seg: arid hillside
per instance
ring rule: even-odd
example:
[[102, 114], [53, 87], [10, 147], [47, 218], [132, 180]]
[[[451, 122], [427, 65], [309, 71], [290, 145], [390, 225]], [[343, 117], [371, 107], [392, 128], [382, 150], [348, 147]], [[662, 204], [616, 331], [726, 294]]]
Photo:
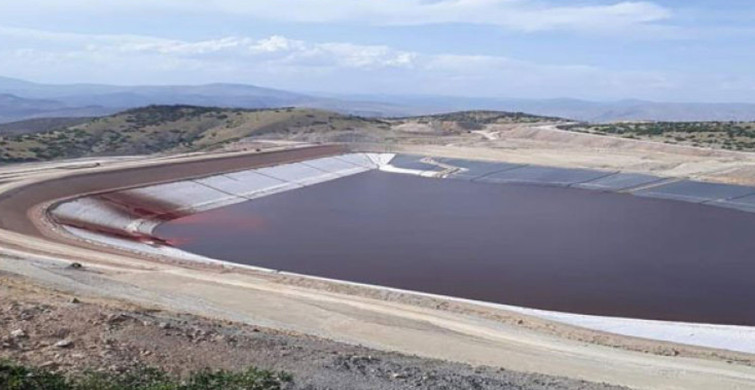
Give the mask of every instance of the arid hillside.
[[325, 111], [290, 108], [255, 110], [210, 108], [187, 106], [151, 106], [101, 118], [93, 119], [85, 123], [44, 132], [5, 136], [0, 137], [0, 161], [9, 162], [34, 161], [91, 156], [141, 154], [164, 152], [182, 152], [213, 149], [229, 143], [253, 136], [290, 139], [309, 138], [308, 134], [337, 133], [347, 134], [358, 129], [375, 133], [387, 130], [390, 126], [382, 121], [342, 115]]
[[559, 126], [563, 129], [599, 135], [610, 135], [633, 139], [642, 139], [674, 144], [742, 151], [755, 151], [755, 122], [728, 122], [621, 122], [601, 124], [571, 124]]
[[8, 123], [4, 123], [0, 124], [0, 136], [5, 136], [7, 137], [16, 135], [45, 132], [70, 127], [77, 125], [86, 123], [94, 119], [90, 117], [78, 117], [70, 118], [62, 117], [60, 118], [42, 118], [30, 119]]
[[50, 126], [4, 125], [15, 130], [0, 136], [0, 162], [20, 162], [96, 156], [204, 151], [224, 148], [235, 143], [253, 141], [260, 139], [311, 142], [399, 142], [407, 137], [414, 138], [419, 137], [429, 141], [467, 134], [491, 124], [533, 123], [551, 119], [519, 113], [477, 111], [408, 118], [386, 119], [367, 118], [320, 110], [295, 108], [261, 109], [231, 109], [185, 106], [151, 106], [104, 117], [68, 124], [58, 121], [50, 122]]

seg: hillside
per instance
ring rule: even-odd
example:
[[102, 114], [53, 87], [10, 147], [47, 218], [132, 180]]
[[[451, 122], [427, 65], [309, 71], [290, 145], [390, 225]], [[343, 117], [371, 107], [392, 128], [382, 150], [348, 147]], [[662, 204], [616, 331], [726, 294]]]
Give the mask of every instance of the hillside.
[[16, 122], [0, 123], [0, 136], [9, 136], [45, 132], [81, 124], [88, 122], [94, 118], [87, 117], [71, 117], [69, 118], [64, 117], [60, 118], [44, 118], [28, 119]]
[[300, 108], [234, 109], [178, 105], [174, 106], [148, 106], [101, 118], [74, 118], [40, 119], [0, 125], [0, 163], [35, 161], [93, 156], [191, 152], [227, 148], [257, 148], [253, 144], [260, 140], [283, 140], [287, 141], [441, 145], [451, 143], [470, 143], [481, 138], [500, 137], [500, 128], [515, 129], [521, 124], [552, 123], [565, 130], [602, 135], [610, 135], [668, 143], [742, 151], [755, 151], [755, 122], [622, 122], [606, 124], [570, 123], [558, 118], [500, 111], [466, 111], [424, 116], [380, 119], [341, 114], [324, 110]]
[[[176, 106], [152, 106], [130, 110], [107, 117], [64, 123], [58, 120], [46, 124], [29, 122], [5, 126], [9, 128], [3, 136], [4, 127], [0, 126], [0, 162], [21, 162], [92, 156], [187, 152], [226, 148], [261, 139], [312, 142], [386, 143], [408, 143], [441, 144], [455, 140], [480, 137], [473, 133], [490, 125], [512, 125], [547, 121], [552, 122], [558, 119], [525, 114], [488, 111], [469, 111], [428, 116], [385, 119], [367, 118], [314, 109], [294, 108], [266, 109], [231, 109], [180, 105]], [[36, 132], [28, 128], [34, 124], [42, 131]]]
[[41, 133], [0, 136], [0, 162], [20, 162], [103, 155], [119, 155], [146, 154], [162, 152], [181, 152], [213, 149], [249, 137], [310, 141], [326, 140], [338, 141], [340, 136], [362, 140], [370, 134], [378, 134], [389, 129], [389, 124], [383, 121], [343, 115], [325, 111], [293, 108], [252, 110], [211, 108], [188, 106], [149, 106], [102, 118], [93, 119], [88, 122]]
[[495, 124], [524, 123], [530, 123], [546, 121], [564, 121], [564, 119], [546, 116], [536, 115], [520, 112], [511, 112], [488, 110], [471, 110], [428, 115], [424, 115], [400, 118], [394, 118], [397, 120], [408, 120], [427, 123], [434, 122], [454, 122], [463, 127], [474, 130], [486, 125]]
[[603, 124], [580, 124], [560, 125], [561, 129], [601, 135], [611, 135], [634, 139], [643, 139], [673, 144], [678, 144], [741, 151], [755, 151], [755, 122], [618, 122]]
[[375, 102], [384, 102], [403, 107], [407, 110], [417, 114], [470, 110], [500, 110], [512, 112], [523, 112], [551, 117], [557, 117], [596, 123], [616, 121], [650, 120], [657, 121], [755, 121], [755, 103], [686, 103], [660, 102], [630, 99], [611, 101], [593, 101], [569, 98], [535, 99], [434, 96], [372, 95], [344, 95], [341, 99], [350, 100], [360, 99]]

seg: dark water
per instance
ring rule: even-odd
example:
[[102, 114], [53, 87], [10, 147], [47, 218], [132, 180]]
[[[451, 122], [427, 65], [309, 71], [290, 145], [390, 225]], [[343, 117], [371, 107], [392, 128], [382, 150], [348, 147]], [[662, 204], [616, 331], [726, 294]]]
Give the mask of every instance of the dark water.
[[185, 250], [230, 261], [326, 277], [523, 306], [571, 312], [656, 319], [755, 325], [755, 214], [685, 203], [573, 189], [520, 185], [498, 185], [423, 178], [377, 172], [370, 172], [298, 190], [292, 191], [168, 222], [157, 230], [158, 235], [170, 239]]

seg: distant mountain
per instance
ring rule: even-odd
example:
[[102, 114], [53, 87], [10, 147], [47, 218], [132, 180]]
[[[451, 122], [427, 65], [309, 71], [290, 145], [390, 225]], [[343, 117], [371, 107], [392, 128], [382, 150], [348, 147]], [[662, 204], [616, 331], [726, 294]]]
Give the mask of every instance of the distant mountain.
[[0, 94], [0, 110], [6, 115], [14, 115], [19, 116], [28, 115], [32, 115], [38, 112], [59, 109], [65, 107], [62, 103], [55, 101], [49, 100], [22, 98], [11, 94]]
[[0, 94], [0, 123], [6, 123], [35, 118], [58, 117], [77, 117], [106, 115], [117, 111], [97, 106], [82, 106], [72, 107], [58, 101], [45, 99], [35, 99], [25, 98], [5, 93]]
[[54, 100], [70, 106], [83, 106], [94, 105], [113, 108], [128, 108], [153, 104], [234, 105], [257, 105], [275, 106], [305, 101], [311, 99], [307, 96], [288, 92], [246, 85], [224, 84], [215, 84], [195, 86], [118, 86], [91, 84], [66, 84], [62, 85], [33, 83], [21, 80], [0, 77], [0, 93], [11, 94], [25, 98]]
[[554, 99], [552, 100], [519, 100], [504, 102], [508, 107], [517, 107], [521, 110], [537, 114], [558, 116], [593, 122], [633, 121], [638, 120], [667, 121], [750, 121], [755, 120], [755, 104], [737, 103], [679, 103], [657, 102], [637, 100], [623, 100], [612, 102], [596, 102], [571, 99]]
[[50, 131], [86, 123], [95, 118], [87, 117], [51, 117], [49, 118], [40, 118], [28, 119], [6, 123], [0, 123], [0, 136], [13, 136], [23, 134], [31, 134]]
[[300, 107], [326, 109], [351, 114], [366, 116], [400, 115], [408, 113], [399, 107], [384, 103], [375, 103], [355, 101], [345, 101], [338, 99], [314, 96], [248, 85], [222, 83], [191, 86], [119, 86], [92, 84], [41, 84], [16, 79], [0, 77], [0, 94], [13, 95], [18, 98], [41, 100], [37, 110], [25, 116], [7, 113], [0, 106], [0, 122], [5, 122], [30, 118], [55, 116], [64, 117], [72, 116], [68, 111], [80, 110], [82, 116], [103, 115], [132, 108], [154, 105], [187, 105], [238, 108], [255, 108]]
[[348, 95], [340, 98], [345, 99], [357, 99], [378, 102], [387, 102], [404, 107], [415, 114], [423, 114], [449, 112], [465, 110], [496, 110], [514, 112], [524, 112], [535, 115], [566, 118], [583, 121], [596, 122], [627, 121], [751, 121], [755, 120], [755, 104], [745, 103], [674, 103], [637, 100], [624, 100], [609, 102], [598, 102], [567, 98], [551, 99], [474, 98], [470, 97], [418, 96], [365, 95]]
[[[474, 98], [433, 96], [349, 95], [328, 96], [321, 94], [305, 94], [241, 84], [215, 84], [188, 86], [122, 86], [91, 84], [40, 84], [16, 79], [0, 77], [0, 92], [8, 101], [7, 106], [0, 105], [0, 123], [14, 120], [47, 117], [96, 116], [148, 105], [171, 105], [176, 104], [236, 108], [260, 108], [293, 107], [315, 108], [336, 111], [340, 113], [371, 117], [424, 115], [467, 110], [494, 110], [526, 113], [543, 116], [568, 118], [582, 121], [603, 122], [626, 120], [687, 121], [744, 121], [755, 120], [755, 104], [739, 103], [670, 103], [633, 100], [598, 102], [566, 98], [551, 99]], [[38, 100], [35, 104], [19, 100]]]

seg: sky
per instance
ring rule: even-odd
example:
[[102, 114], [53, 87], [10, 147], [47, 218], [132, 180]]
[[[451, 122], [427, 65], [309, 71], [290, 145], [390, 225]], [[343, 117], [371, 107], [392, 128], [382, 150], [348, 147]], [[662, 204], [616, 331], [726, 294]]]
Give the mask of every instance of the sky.
[[302, 92], [372, 95], [428, 95], [523, 98], [578, 98], [594, 100], [638, 99], [686, 102], [755, 102], [755, 0], [658, 0], [654, 1], [612, 0], [134, 0], [3, 0], [0, 4], [0, 75], [47, 83], [100, 83], [129, 85], [160, 84], [243, 83]]

